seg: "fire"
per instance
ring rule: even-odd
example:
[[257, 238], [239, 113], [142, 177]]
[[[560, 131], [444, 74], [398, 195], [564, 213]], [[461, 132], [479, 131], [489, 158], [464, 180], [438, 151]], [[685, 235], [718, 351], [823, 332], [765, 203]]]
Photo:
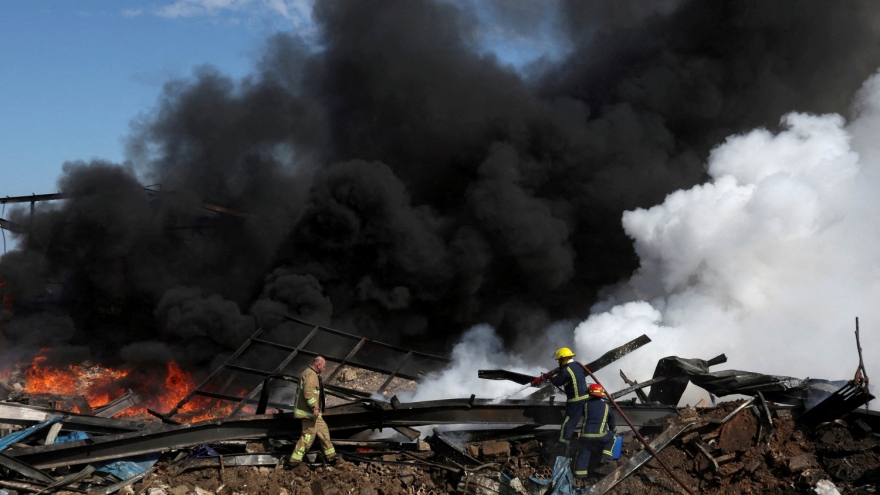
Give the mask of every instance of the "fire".
[[121, 370], [116, 370], [99, 366], [87, 367], [80, 365], [71, 365], [64, 367], [48, 366], [44, 363], [48, 360], [47, 349], [36, 356], [31, 364], [24, 372], [26, 383], [25, 389], [29, 394], [84, 395], [90, 404], [105, 404], [125, 391], [121, 388], [114, 386], [114, 382], [126, 376], [129, 371]]
[[[106, 404], [125, 393], [127, 387], [117, 384], [124, 378], [129, 377], [128, 382], [137, 382], [128, 386], [148, 398], [144, 402], [119, 413], [117, 417], [130, 417], [148, 415], [147, 408], [163, 413], [170, 411], [183, 399], [187, 397], [198, 385], [190, 374], [174, 361], [167, 363], [164, 376], [159, 375], [133, 376], [131, 370], [110, 368], [101, 366], [70, 365], [62, 367], [46, 365], [49, 350], [44, 349], [34, 359], [30, 366], [23, 372], [26, 381], [25, 390], [28, 394], [47, 394], [69, 396], [83, 395], [92, 407], [96, 409]], [[178, 413], [185, 421], [197, 421], [225, 416], [233, 410], [233, 404], [218, 404], [215, 399], [198, 396], [185, 403]]]

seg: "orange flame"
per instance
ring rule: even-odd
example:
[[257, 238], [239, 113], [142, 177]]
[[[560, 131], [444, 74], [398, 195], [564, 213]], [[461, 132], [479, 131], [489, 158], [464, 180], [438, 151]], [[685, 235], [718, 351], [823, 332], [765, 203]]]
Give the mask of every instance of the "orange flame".
[[33, 394], [84, 395], [90, 404], [105, 404], [125, 391], [113, 385], [115, 381], [126, 376], [129, 371], [106, 368], [100, 366], [86, 367], [78, 365], [72, 365], [64, 367], [44, 366], [48, 358], [46, 349], [36, 356], [31, 364], [24, 372], [26, 383], [25, 389], [28, 393]]
[[[99, 366], [88, 367], [79, 365], [60, 367], [44, 365], [48, 358], [48, 349], [43, 349], [24, 372], [26, 382], [25, 391], [30, 394], [47, 394], [72, 396], [83, 395], [89, 403], [96, 408], [108, 403], [125, 392], [125, 388], [115, 382], [130, 375], [130, 370], [116, 369]], [[169, 412], [183, 399], [187, 397], [197, 386], [192, 376], [173, 361], [167, 364], [164, 377], [145, 378], [136, 388], [142, 395], [149, 396], [155, 394], [155, 390], [161, 390], [160, 394], [150, 397], [143, 403], [120, 412], [116, 417], [133, 417], [147, 415], [148, 408], [162, 412]], [[216, 400], [201, 396], [194, 396], [177, 412], [185, 422], [190, 422], [227, 416], [235, 405], [222, 400], [218, 405]]]

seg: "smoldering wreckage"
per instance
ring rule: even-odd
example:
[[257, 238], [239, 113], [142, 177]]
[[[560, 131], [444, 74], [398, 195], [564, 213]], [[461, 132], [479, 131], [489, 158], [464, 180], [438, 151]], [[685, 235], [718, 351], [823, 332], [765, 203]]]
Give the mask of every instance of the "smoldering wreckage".
[[[618, 420], [622, 455], [615, 461], [595, 467], [586, 483], [572, 479], [567, 448], [558, 441], [565, 406], [550, 383], [508, 370], [479, 370], [480, 379], [509, 380], [538, 389], [523, 399], [454, 398], [422, 402], [400, 402], [397, 393], [411, 391], [425, 375], [442, 369], [450, 360], [365, 338], [284, 316], [281, 332], [256, 331], [232, 356], [165, 413], [146, 408], [146, 414], [128, 415], [146, 400], [130, 390], [98, 408], [81, 395], [30, 394], [25, 375], [10, 375], [2, 385], [8, 395], [0, 404], [3, 436], [0, 440], [0, 493], [67, 493], [222, 494], [243, 493], [343, 495], [458, 493], [478, 495], [511, 494], [639, 493], [875, 493], [880, 480], [880, 416], [864, 407], [872, 398], [858, 345], [859, 364], [853, 380], [839, 382], [768, 375], [737, 370], [709, 371], [726, 361], [724, 354], [708, 360], [670, 356], [659, 360], [653, 377], [640, 383], [619, 372], [629, 386], [609, 395]], [[282, 467], [299, 435], [299, 421], [293, 418], [290, 399], [300, 371], [318, 354], [329, 362], [324, 377], [327, 405], [324, 415], [341, 461], [330, 465], [317, 451], [308, 452], [305, 463], [289, 471]], [[591, 374], [651, 342], [644, 334], [585, 365]], [[714, 398], [738, 395], [741, 399], [676, 408], [689, 382], [703, 388]], [[371, 433], [393, 429], [398, 435], [376, 439]]]

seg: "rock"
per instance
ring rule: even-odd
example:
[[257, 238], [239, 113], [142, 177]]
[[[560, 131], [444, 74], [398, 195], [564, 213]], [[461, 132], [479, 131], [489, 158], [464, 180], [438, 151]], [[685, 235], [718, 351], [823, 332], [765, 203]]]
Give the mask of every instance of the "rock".
[[744, 466], [744, 468], [747, 472], [752, 473], [753, 473], [759, 469], [763, 464], [762, 460], [760, 459], [755, 459], [750, 462]]
[[417, 451], [424, 452], [432, 451], [431, 450], [430, 444], [429, 444], [425, 441], [421, 439], [418, 439], [417, 444]]
[[398, 460], [398, 455], [396, 454], [386, 454], [382, 456], [382, 460], [385, 461], [389, 461], [393, 462]]
[[149, 495], [169, 495], [167, 491], [167, 487], [162, 486], [164, 487], [152, 487], [147, 490], [146, 494]]
[[758, 426], [756, 418], [750, 414], [737, 414], [722, 426], [718, 440], [718, 446], [725, 452], [735, 452], [745, 450], [751, 446], [758, 431]]
[[832, 482], [828, 480], [819, 480], [813, 490], [818, 495], [840, 495], [840, 493]]
[[134, 489], [131, 485], [127, 485], [119, 490], [118, 493], [121, 495], [132, 495], [136, 494]]
[[790, 473], [794, 474], [799, 473], [805, 470], [818, 467], [818, 463], [815, 457], [811, 454], [801, 454], [788, 459], [788, 460], [786, 465]]
[[842, 443], [849, 443], [853, 441], [853, 438], [846, 423], [835, 421], [820, 425], [817, 429], [816, 434], [820, 442], [827, 445]]
[[168, 492], [169, 495], [187, 495], [192, 491], [188, 485], [180, 485], [169, 489]]
[[248, 453], [263, 453], [267, 451], [266, 446], [261, 442], [247, 442], [245, 446], [245, 451]]
[[524, 495], [529, 495], [528, 491], [519, 478], [513, 478], [510, 482], [510, 488], [515, 492]]
[[329, 480], [315, 480], [311, 483], [310, 487], [313, 495], [338, 495], [339, 491], [333, 482]]
[[468, 455], [474, 458], [480, 457], [479, 456], [479, 447], [475, 445], [469, 445], [471, 444], [467, 445], [465, 450]]
[[859, 438], [863, 438], [869, 436], [873, 432], [869, 425], [860, 419], [857, 419], [853, 422], [855, 426], [854, 430]]
[[699, 415], [694, 407], [689, 406], [679, 410], [679, 416], [682, 421], [687, 421], [697, 419]]
[[410, 471], [405, 469], [400, 472], [398, 476], [404, 486], [408, 488], [412, 485], [415, 480], [415, 475]]
[[488, 457], [510, 457], [510, 446], [509, 442], [503, 441], [485, 441], [481, 445], [483, 456]]
[[196, 487], [194, 490], [194, 495], [214, 495], [214, 492], [204, 489], [200, 487]]
[[536, 440], [531, 440], [520, 444], [517, 449], [520, 454], [528, 454], [532, 453], [539, 452], [541, 448], [540, 441]]
[[357, 380], [358, 379], [358, 375], [356, 371], [352, 369], [347, 369], [342, 373], [341, 377], [343, 382], [353, 382]]

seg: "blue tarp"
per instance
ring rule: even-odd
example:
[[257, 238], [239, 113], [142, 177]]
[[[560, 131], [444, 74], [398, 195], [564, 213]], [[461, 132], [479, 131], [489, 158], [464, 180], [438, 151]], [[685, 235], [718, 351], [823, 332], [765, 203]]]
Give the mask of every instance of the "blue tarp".
[[214, 449], [207, 445], [202, 444], [194, 448], [191, 453], [190, 458], [218, 457], [220, 454], [214, 450]]
[[26, 429], [15, 432], [0, 438], [0, 450], [4, 450], [12, 444], [20, 441], [28, 437], [42, 429], [57, 422], [61, 421], [62, 417], [56, 417], [45, 422], [34, 425]]
[[[126, 480], [139, 474], [151, 468], [157, 461], [161, 454], [158, 453], [147, 454], [129, 457], [123, 460], [92, 463], [96, 470], [101, 472], [112, 474], [121, 480]], [[58, 436], [55, 443], [62, 443], [90, 439], [89, 435], [81, 431], [72, 431], [68, 435]]]
[[63, 443], [89, 439], [90, 438], [88, 434], [84, 432], [80, 431], [72, 431], [66, 435], [61, 435], [57, 436], [54, 443]]
[[123, 460], [109, 462], [93, 463], [97, 471], [112, 474], [121, 480], [126, 480], [144, 472], [151, 468], [157, 461], [161, 453], [152, 453], [129, 457]]
[[575, 489], [573, 476], [570, 467], [571, 459], [567, 457], [557, 456], [554, 465], [553, 474], [551, 479], [545, 480], [532, 477], [531, 480], [536, 483], [542, 485], [551, 485], [551, 489], [544, 495], [577, 495]]

